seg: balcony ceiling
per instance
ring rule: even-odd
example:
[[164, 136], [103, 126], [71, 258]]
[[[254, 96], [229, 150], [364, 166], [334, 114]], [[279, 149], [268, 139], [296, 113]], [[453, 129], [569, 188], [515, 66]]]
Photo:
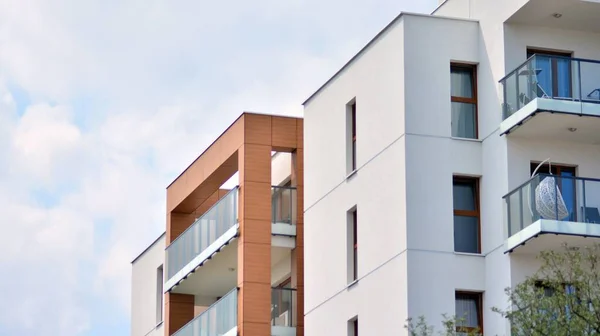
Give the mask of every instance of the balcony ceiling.
[[[596, 145], [600, 144], [600, 117], [580, 116], [571, 114], [540, 112], [521, 125], [512, 129], [508, 135], [511, 138], [521, 138], [537, 140], [545, 140], [562, 141], [574, 143], [591, 144]], [[575, 131], [569, 130], [570, 129], [575, 129]]]
[[[190, 294], [211, 297], [223, 296], [237, 285], [237, 274], [238, 240], [234, 240], [233, 242], [225, 247], [204, 264], [172, 290], [173, 293]], [[275, 247], [271, 247], [271, 268], [285, 258], [291, 257], [289, 248]]]
[[[600, 0], [531, 0], [506, 21], [512, 23], [562, 29], [585, 31], [600, 33]], [[556, 13], [562, 14], [561, 18], [556, 18], [552, 15]]]

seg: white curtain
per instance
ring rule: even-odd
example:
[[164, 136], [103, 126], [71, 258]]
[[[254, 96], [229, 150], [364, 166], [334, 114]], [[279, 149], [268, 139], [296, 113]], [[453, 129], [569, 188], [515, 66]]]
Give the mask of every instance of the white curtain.
[[460, 320], [459, 325], [466, 327], [479, 327], [478, 304], [477, 299], [474, 297], [463, 295], [457, 295], [455, 303], [456, 307], [456, 318]]

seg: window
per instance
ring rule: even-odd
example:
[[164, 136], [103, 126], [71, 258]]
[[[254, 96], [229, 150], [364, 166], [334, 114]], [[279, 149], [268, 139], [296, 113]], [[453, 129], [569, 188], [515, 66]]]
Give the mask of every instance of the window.
[[455, 64], [451, 64], [451, 136], [453, 137], [478, 139], [478, 131], [477, 126], [478, 122], [477, 111], [477, 92], [476, 69], [475, 65]]
[[354, 172], [357, 168], [356, 151], [357, 153], [356, 142], [356, 99], [354, 99], [346, 105], [347, 134], [347, 174]]
[[156, 302], [157, 303], [156, 310], [156, 323], [158, 324], [162, 322], [163, 322], [163, 280], [163, 267], [161, 264], [161, 266], [157, 268], [157, 275], [156, 282], [157, 280]]
[[358, 336], [358, 317], [356, 317], [348, 321], [348, 336]]
[[536, 74], [535, 79], [540, 89], [536, 95], [541, 98], [544, 94], [550, 97], [572, 98], [571, 62], [572, 52], [561, 52], [527, 48], [527, 59], [534, 55], [538, 56], [535, 61]]
[[483, 335], [483, 328], [482, 295], [481, 293], [459, 292], [455, 292], [455, 313], [457, 319], [456, 330], [457, 332], [462, 333], [476, 332]]
[[473, 253], [481, 253], [480, 242], [480, 222], [479, 199], [479, 186], [478, 179], [462, 177], [454, 177], [453, 182], [454, 225], [454, 249], [456, 252]]
[[357, 233], [357, 210], [355, 206], [352, 210], [348, 211], [347, 218], [347, 232], [348, 258], [347, 262], [348, 268], [348, 282], [350, 283], [355, 281], [358, 279], [357, 264], [358, 254]]

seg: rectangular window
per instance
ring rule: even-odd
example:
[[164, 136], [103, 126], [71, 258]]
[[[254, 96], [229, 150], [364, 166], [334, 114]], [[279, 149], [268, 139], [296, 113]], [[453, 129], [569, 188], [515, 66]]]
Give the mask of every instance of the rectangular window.
[[478, 135], [477, 94], [476, 66], [464, 64], [457, 64], [451, 63], [451, 137], [478, 139]]
[[158, 324], [162, 322], [163, 322], [163, 282], [164, 281], [163, 276], [163, 267], [161, 264], [161, 266], [157, 268], [157, 276], [156, 280], [157, 282], [156, 303], [157, 303], [156, 310], [156, 323]]
[[572, 70], [571, 66], [572, 62], [572, 52], [563, 52], [529, 48], [527, 50], [527, 59], [534, 55], [538, 56], [535, 61], [535, 66], [536, 70], [534, 79], [535, 90], [531, 98], [540, 97], [569, 98], [573, 97], [572, 79], [571, 76]]
[[479, 186], [478, 179], [474, 178], [458, 177], [453, 177], [453, 197], [454, 219], [454, 249], [456, 252], [471, 253], [481, 253], [480, 238], [480, 221], [479, 198]]
[[355, 206], [352, 210], [348, 211], [347, 216], [347, 251], [348, 279], [348, 283], [358, 280], [358, 264], [357, 262], [358, 258], [357, 219], [357, 210]]
[[348, 321], [348, 335], [351, 336], [358, 336], [358, 317], [356, 317]]
[[354, 172], [357, 168], [357, 162], [356, 158], [357, 154], [356, 141], [356, 99], [354, 99], [346, 105], [346, 113], [347, 135], [347, 174]]
[[462, 333], [476, 332], [479, 334], [483, 334], [483, 324], [482, 295], [481, 293], [460, 292], [455, 292], [455, 315], [457, 319], [456, 331]]

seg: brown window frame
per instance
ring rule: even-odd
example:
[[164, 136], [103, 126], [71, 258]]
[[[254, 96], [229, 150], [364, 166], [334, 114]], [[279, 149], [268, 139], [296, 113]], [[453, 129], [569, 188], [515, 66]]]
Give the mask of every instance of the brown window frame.
[[[456, 331], [466, 333], [479, 331], [477, 332], [481, 335], [484, 335], [483, 316], [483, 293], [479, 292], [459, 291], [455, 291], [455, 302], [458, 295], [462, 296], [466, 296], [475, 299], [477, 306], [477, 314], [479, 322], [479, 326], [475, 327], [456, 326]], [[455, 318], [459, 319], [463, 317], [457, 316]]]
[[351, 103], [351, 139], [352, 151], [352, 155], [351, 166], [353, 172], [357, 169], [356, 154], [356, 102]]
[[454, 209], [454, 203], [453, 206], [453, 214], [456, 216], [475, 217], [477, 218], [478, 232], [478, 243], [477, 254], [481, 254], [481, 220], [480, 197], [480, 179], [476, 177], [457, 176], [453, 176], [453, 187], [456, 182], [463, 183], [473, 183], [475, 188], [475, 198], [474, 202], [475, 206], [475, 210], [466, 210]]
[[477, 69], [477, 65], [465, 63], [451, 62], [450, 67], [450, 71], [451, 75], [454, 68], [466, 69], [471, 72], [472, 86], [472, 98], [453, 96], [451, 94], [451, 102], [455, 102], [471, 104], [475, 105], [475, 116], [474, 120], [475, 124], [475, 139], [479, 139], [478, 122], [478, 100]]
[[352, 211], [353, 231], [353, 280], [355, 281], [358, 279], [357, 266], [358, 246], [357, 241], [357, 211], [356, 209]]

